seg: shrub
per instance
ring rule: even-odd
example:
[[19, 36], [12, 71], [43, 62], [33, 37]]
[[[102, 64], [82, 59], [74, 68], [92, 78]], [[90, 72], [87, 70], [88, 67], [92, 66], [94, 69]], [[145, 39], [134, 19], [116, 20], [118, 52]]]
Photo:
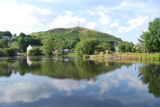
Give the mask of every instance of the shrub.
[[3, 49], [0, 49], [0, 57], [5, 56], [6, 56]]
[[16, 53], [16, 49], [14, 48], [6, 48], [5, 47], [4, 52], [6, 55], [7, 56], [14, 56], [18, 53]]
[[3, 48], [5, 49], [0, 49], [0, 56], [13, 56], [17, 55], [16, 50], [15, 48]]
[[97, 46], [101, 43], [100, 42], [98, 39], [92, 38], [88, 38], [90, 39], [83, 40], [78, 43], [76, 47], [76, 52], [78, 56], [89, 55], [95, 54], [93, 53], [97, 50]]
[[34, 56], [38, 55], [42, 55], [42, 50], [39, 48], [34, 48], [30, 50], [28, 54], [31, 55], [36, 55]]
[[63, 53], [59, 51], [57, 51], [56, 54], [56, 56], [60, 56], [64, 54]]

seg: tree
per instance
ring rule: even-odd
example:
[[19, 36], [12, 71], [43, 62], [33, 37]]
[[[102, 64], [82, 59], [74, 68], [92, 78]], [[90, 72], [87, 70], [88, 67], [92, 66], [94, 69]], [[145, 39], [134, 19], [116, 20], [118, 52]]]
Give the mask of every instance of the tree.
[[110, 43], [104, 42], [100, 42], [100, 43], [99, 47], [98, 45], [99, 49], [102, 49], [99, 51], [111, 50], [109, 51], [114, 51], [114, 48], [112, 44]]
[[54, 38], [51, 36], [50, 36], [46, 38], [42, 41], [43, 43], [43, 47], [45, 55], [52, 55], [52, 51], [54, 50]]
[[63, 49], [67, 48], [66, 40], [64, 38], [60, 37], [54, 37], [53, 41], [54, 39], [53, 44], [54, 42], [54, 50], [65, 50]]
[[119, 51], [120, 52], [134, 52], [133, 48], [134, 50], [133, 46], [134, 47], [133, 43], [128, 42], [124, 42], [118, 45]]
[[22, 32], [18, 35], [21, 37], [25, 37], [26, 35], [26, 34]]
[[42, 52], [40, 48], [34, 48], [29, 51], [29, 55], [42, 55]]
[[8, 36], [11, 37], [12, 35], [10, 31], [0, 31], [0, 37], [4, 36]]
[[155, 18], [154, 21], [149, 23], [148, 31], [142, 33], [141, 37], [140, 37], [139, 41], [142, 45], [144, 48], [146, 52], [160, 52], [160, 18]]
[[85, 55], [89, 55], [94, 54], [94, 53], [97, 49], [97, 47], [100, 43], [101, 42], [97, 39], [93, 38], [89, 38], [85, 40], [80, 41], [77, 45], [76, 48], [76, 50], [77, 54], [81, 56]]
[[19, 49], [25, 52], [27, 47], [30, 45], [28, 44], [35, 45], [41, 45], [41, 40], [40, 39], [28, 36], [26, 37], [19, 36], [18, 39], [18, 45]]
[[8, 46], [8, 40], [7, 39], [3, 40], [0, 39], [0, 48], [7, 48]]

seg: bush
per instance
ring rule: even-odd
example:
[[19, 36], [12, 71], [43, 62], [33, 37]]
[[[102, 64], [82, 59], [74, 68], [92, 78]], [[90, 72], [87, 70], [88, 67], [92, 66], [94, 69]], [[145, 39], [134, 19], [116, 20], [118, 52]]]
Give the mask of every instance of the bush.
[[97, 46], [100, 44], [100, 40], [93, 38], [88, 38], [90, 39], [83, 40], [78, 43], [76, 47], [76, 52], [78, 56], [89, 55], [95, 54], [94, 53], [95, 51], [99, 51], [97, 50]]
[[5, 49], [0, 49], [0, 56], [13, 56], [17, 55], [16, 50], [15, 48], [3, 48]]
[[38, 55], [42, 55], [42, 50], [39, 48], [34, 48], [29, 51], [28, 55], [36, 55], [34, 56]]
[[60, 56], [64, 54], [63, 53], [58, 51], [56, 52], [56, 56]]
[[6, 56], [3, 49], [0, 49], [0, 57], [5, 56]]
[[7, 57], [8, 56], [16, 56], [16, 49], [14, 48], [5, 48], [4, 51]]
[[123, 52], [121, 53], [126, 52], [134, 52], [134, 50], [133, 49], [135, 48], [133, 48], [134, 44], [129, 42], [124, 42], [118, 45], [119, 51], [119, 52]]

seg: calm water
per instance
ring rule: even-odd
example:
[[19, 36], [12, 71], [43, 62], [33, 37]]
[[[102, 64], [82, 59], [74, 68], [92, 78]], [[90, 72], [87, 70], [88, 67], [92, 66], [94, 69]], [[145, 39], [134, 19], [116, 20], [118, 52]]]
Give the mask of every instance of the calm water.
[[160, 106], [160, 66], [157, 64], [148, 64], [134, 63], [136, 64], [128, 63], [105, 62], [83, 61], [78, 59], [63, 57], [65, 58], [37, 57], [20, 57], [16, 58], [8, 58], [0, 59], [0, 107], [64, 107], [112, 107], [129, 106], [138, 107], [136, 106], [145, 107], [156, 107]]

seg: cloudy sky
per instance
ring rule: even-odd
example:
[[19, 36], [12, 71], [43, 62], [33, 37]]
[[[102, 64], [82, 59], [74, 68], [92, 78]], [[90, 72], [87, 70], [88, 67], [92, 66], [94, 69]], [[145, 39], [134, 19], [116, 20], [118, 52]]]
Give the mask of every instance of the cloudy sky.
[[14, 33], [18, 33], [23, 32], [27, 34], [34, 32], [43, 31], [55, 28], [63, 27], [67, 28], [77, 26], [79, 21], [81, 27], [84, 27], [97, 30], [103, 32], [109, 33], [121, 38], [123, 40], [132, 42], [137, 43], [137, 39], [143, 31], [146, 31], [148, 26], [148, 22], [152, 21], [155, 17], [160, 17], [160, 0], [0, 0], [0, 31], [8, 30]]

